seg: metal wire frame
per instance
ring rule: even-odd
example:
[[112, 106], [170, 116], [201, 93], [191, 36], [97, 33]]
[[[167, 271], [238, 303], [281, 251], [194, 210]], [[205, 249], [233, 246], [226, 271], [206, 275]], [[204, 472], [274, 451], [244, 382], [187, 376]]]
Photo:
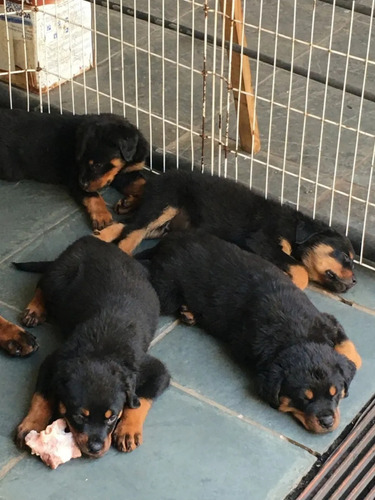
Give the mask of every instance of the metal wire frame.
[[[108, 110], [130, 115], [143, 129], [153, 145], [187, 156], [201, 167], [225, 176], [229, 175], [285, 202], [291, 202], [299, 209], [307, 210], [315, 217], [324, 215], [330, 224], [340, 223], [349, 236], [356, 227], [360, 234], [359, 263], [372, 268], [364, 259], [367, 236], [373, 232], [375, 202], [372, 191], [375, 150], [375, 134], [365, 118], [375, 99], [375, 89], [369, 76], [375, 71], [373, 36], [374, 0], [366, 8], [357, 1], [325, 0], [311, 0], [308, 12], [305, 1], [303, 23], [306, 28], [304, 36], [299, 36], [300, 8], [296, 0], [242, 2], [244, 31], [249, 47], [224, 39], [223, 17], [218, 0], [189, 0], [150, 2], [95, 0], [93, 7], [92, 36], [97, 62], [92, 70], [79, 78], [39, 95], [40, 104], [55, 105], [62, 111], [67, 108], [74, 112], [101, 112], [105, 101]], [[235, 50], [244, 58], [250, 55], [254, 83], [255, 111], [260, 119], [263, 150], [258, 156], [241, 151], [239, 140], [239, 115], [234, 112], [230, 71], [231, 57]], [[344, 186], [342, 169], [343, 147], [347, 151], [348, 138], [353, 144], [350, 154], [351, 170], [348, 183]], [[363, 65], [361, 85], [351, 83], [351, 64]], [[316, 33], [321, 22], [317, 14], [325, 8], [327, 37], [319, 38]], [[155, 97], [153, 75], [155, 65], [161, 68], [160, 96]], [[334, 57], [344, 60], [342, 78], [331, 72]], [[10, 68], [10, 50], [8, 45], [9, 66], [0, 75], [8, 74], [10, 90], [13, 76], [24, 71]], [[337, 18], [346, 34], [346, 43], [336, 44]], [[348, 97], [355, 100], [355, 119], [348, 120], [346, 114]], [[366, 45], [365, 55], [352, 50], [359, 36]], [[326, 58], [326, 67], [320, 72], [313, 67], [317, 56]], [[329, 160], [325, 156], [325, 145], [331, 134], [334, 143]], [[122, 63], [120, 71], [114, 76], [114, 50]], [[140, 83], [145, 78], [147, 82], [147, 100], [139, 93]], [[168, 104], [171, 99], [169, 83], [173, 80], [175, 105], [173, 111]], [[312, 170], [306, 168], [306, 152], [313, 149], [311, 164], [315, 163]], [[317, 84], [321, 93], [319, 105], [311, 106]], [[333, 90], [337, 91], [336, 115], [331, 113]], [[133, 74], [128, 76], [126, 59], [132, 54]], [[188, 93], [190, 108], [180, 104], [183, 93]], [[106, 58], [98, 59], [99, 48], [106, 44]], [[362, 190], [357, 189], [358, 163], [362, 177]], [[154, 48], [155, 33], [160, 39], [160, 51]], [[367, 156], [364, 160], [361, 154], [362, 143], [366, 144]], [[310, 138], [312, 123], [319, 140]], [[129, 19], [133, 36], [126, 36], [125, 24], [129, 30]], [[22, 2], [23, 12], [31, 12], [32, 8]], [[103, 81], [102, 66], [106, 66], [107, 81]], [[26, 87], [27, 101], [29, 107], [30, 88]], [[283, 90], [280, 94], [280, 78], [284, 78]], [[289, 23], [285, 18], [286, 6], [290, 16]], [[9, 24], [5, 15], [5, 30], [9, 31]], [[135, 92], [128, 91], [130, 79]], [[323, 192], [326, 198], [324, 207], [321, 200]], [[284, 47], [291, 48], [286, 57]], [[301, 53], [307, 60], [301, 64]], [[240, 84], [239, 93], [246, 93]], [[142, 34], [142, 27], [146, 27], [146, 35]], [[280, 130], [280, 115], [284, 121]], [[278, 147], [282, 154], [274, 155]], [[296, 82], [302, 87], [296, 91]], [[31, 68], [27, 72], [39, 72]], [[55, 17], [59, 18], [56, 6]]]

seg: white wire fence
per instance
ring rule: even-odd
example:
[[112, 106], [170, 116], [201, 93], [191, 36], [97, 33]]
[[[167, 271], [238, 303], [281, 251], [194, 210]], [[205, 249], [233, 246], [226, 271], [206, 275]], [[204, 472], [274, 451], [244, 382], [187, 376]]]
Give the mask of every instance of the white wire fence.
[[[109, 111], [125, 115], [140, 127], [153, 145], [191, 160], [205, 170], [233, 177], [264, 193], [343, 229], [356, 243], [360, 262], [370, 267], [365, 258], [375, 259], [375, 203], [373, 173], [375, 153], [375, 0], [156, 0], [79, 0], [63, 0], [51, 3], [42, 0], [14, 1], [0, 0], [5, 3], [0, 20], [0, 77], [8, 81], [11, 106], [14, 83], [26, 89], [26, 107], [35, 95], [42, 108], [56, 107], [60, 110], [81, 113]], [[257, 149], [256, 120], [259, 127], [260, 152], [252, 154]], [[33, 53], [28, 43], [37, 38], [39, 43]], [[251, 125], [247, 131], [243, 121], [245, 113]], [[247, 135], [251, 146], [244, 147]], [[249, 60], [251, 73], [246, 73]]]

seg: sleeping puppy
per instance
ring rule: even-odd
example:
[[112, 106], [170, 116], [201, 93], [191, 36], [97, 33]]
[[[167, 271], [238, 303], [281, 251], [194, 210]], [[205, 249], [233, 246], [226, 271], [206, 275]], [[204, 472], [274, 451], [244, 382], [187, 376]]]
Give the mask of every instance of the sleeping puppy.
[[242, 250], [236, 246], [204, 232], [174, 232], [161, 240], [157, 246], [138, 255], [141, 261], [148, 264], [151, 281], [159, 297], [162, 314], [182, 313], [182, 319], [191, 324], [195, 321], [210, 334], [226, 342], [236, 357], [254, 369], [256, 388], [263, 399], [282, 412], [289, 412], [302, 423], [307, 430], [317, 433], [324, 433], [336, 429], [340, 420], [338, 405], [341, 399], [347, 396], [350, 383], [356, 371], [361, 366], [361, 359], [355, 348], [336, 319], [331, 315], [319, 312], [306, 296], [275, 266], [259, 257]]
[[159, 302], [142, 266], [114, 246], [108, 245], [88, 236], [77, 241], [67, 248], [53, 263], [25, 263], [16, 265], [21, 269], [35, 271], [44, 271], [35, 295], [25, 313], [24, 322], [32, 325], [42, 322], [47, 314], [56, 320], [67, 337], [63, 345], [45, 359], [40, 369], [35, 391], [29, 412], [17, 428], [16, 442], [19, 447], [24, 447], [25, 437], [31, 430], [43, 431], [56, 415], [63, 416], [79, 447], [85, 455], [96, 458], [105, 455], [112, 441], [119, 451], [129, 452], [141, 444], [143, 423], [154, 399], [168, 387], [170, 377], [164, 365], [158, 360], [146, 353], [156, 329], [159, 315]]
[[[289, 275], [297, 286], [302, 289], [307, 286], [309, 279], [334, 292], [344, 292], [356, 283], [353, 268], [354, 251], [349, 239], [321, 222], [313, 220], [290, 207], [268, 199], [250, 190], [244, 185], [229, 179], [196, 172], [171, 171], [161, 175], [152, 175], [143, 187], [142, 201], [139, 207], [131, 216], [127, 225], [116, 224], [103, 230], [97, 237], [107, 242], [120, 238], [119, 248], [130, 254], [143, 239], [155, 234], [167, 226], [169, 230], [197, 228], [233, 243], [244, 249], [255, 253], [272, 262]], [[123, 202], [120, 202], [118, 211], [122, 211]], [[126, 211], [131, 208], [126, 202]]]
[[133, 193], [134, 187], [143, 182], [138, 173], [143, 167], [145, 159], [149, 152], [148, 143], [138, 129], [124, 118], [113, 114], [91, 115], [75, 115], [45, 114], [20, 110], [0, 109], [0, 180], [15, 181], [29, 179], [45, 183], [66, 184], [77, 201], [85, 206], [91, 220], [93, 229], [101, 229], [112, 222], [112, 217], [103, 199], [97, 191], [110, 184], [128, 197]]

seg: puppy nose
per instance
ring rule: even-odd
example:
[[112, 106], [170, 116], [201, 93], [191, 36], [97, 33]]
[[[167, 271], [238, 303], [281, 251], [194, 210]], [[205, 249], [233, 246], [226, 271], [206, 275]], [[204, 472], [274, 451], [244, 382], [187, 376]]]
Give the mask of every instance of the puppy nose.
[[88, 444], [88, 448], [90, 453], [97, 453], [101, 450], [103, 446], [103, 442], [97, 439], [92, 439], [94, 440], [90, 440]]
[[357, 280], [355, 276], [353, 275], [352, 279], [352, 283], [354, 286], [357, 282]]
[[328, 429], [332, 427], [334, 422], [334, 419], [332, 414], [327, 414], [329, 415], [325, 415], [318, 417], [319, 422], [322, 428], [323, 427], [327, 429]]

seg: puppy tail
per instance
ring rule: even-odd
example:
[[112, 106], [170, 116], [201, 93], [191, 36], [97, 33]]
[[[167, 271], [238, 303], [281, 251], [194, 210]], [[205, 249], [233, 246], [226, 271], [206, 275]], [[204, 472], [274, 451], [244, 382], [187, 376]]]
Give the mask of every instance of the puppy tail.
[[48, 267], [51, 263], [51, 261], [41, 261], [37, 262], [13, 262], [12, 264], [18, 269], [24, 271], [38, 273], [44, 273]]

